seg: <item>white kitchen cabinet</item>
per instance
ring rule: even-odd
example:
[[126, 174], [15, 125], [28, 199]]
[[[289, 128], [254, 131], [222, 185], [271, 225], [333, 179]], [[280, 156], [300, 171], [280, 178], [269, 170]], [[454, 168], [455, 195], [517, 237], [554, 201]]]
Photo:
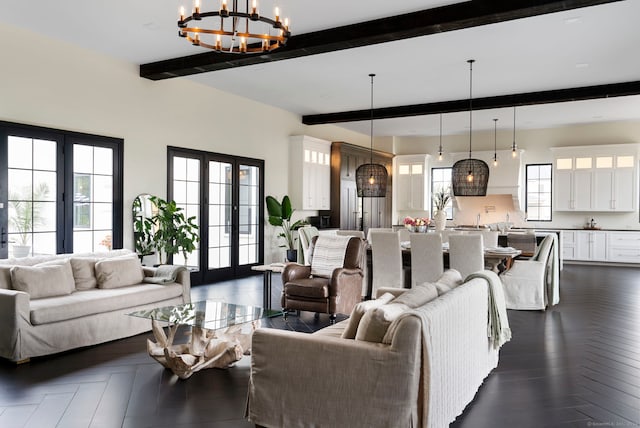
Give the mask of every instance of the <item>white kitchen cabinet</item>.
[[575, 231], [576, 247], [575, 260], [592, 261], [607, 261], [607, 232], [603, 231], [590, 231]]
[[554, 199], [554, 207], [555, 211], [608, 212], [631, 212], [636, 209], [637, 145], [633, 144], [598, 146], [591, 146], [551, 149], [555, 152]]
[[609, 261], [621, 263], [640, 263], [640, 232], [631, 232], [613, 231], [608, 233], [608, 237], [607, 241], [608, 247], [607, 255]]
[[302, 210], [330, 210], [330, 170], [331, 142], [307, 136], [291, 136], [290, 141], [290, 167], [289, 180], [290, 196], [294, 208]]
[[394, 157], [394, 181], [396, 200], [396, 211], [426, 211], [430, 210], [430, 204], [427, 196], [428, 170], [428, 155], [404, 155]]
[[563, 231], [562, 236], [562, 254], [564, 260], [576, 260], [576, 236], [575, 238], [576, 232], [574, 231]]

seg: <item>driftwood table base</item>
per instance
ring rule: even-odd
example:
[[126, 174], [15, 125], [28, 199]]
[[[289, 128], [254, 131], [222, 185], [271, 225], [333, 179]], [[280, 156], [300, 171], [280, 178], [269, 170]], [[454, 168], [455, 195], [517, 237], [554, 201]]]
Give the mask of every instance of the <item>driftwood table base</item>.
[[149, 355], [165, 367], [169, 369], [181, 379], [187, 379], [194, 373], [200, 370], [208, 368], [226, 368], [250, 353], [251, 335], [260, 325], [260, 320], [232, 326], [223, 331], [210, 330], [195, 326], [191, 327], [189, 343], [173, 345], [178, 325], [167, 326], [168, 336], [156, 320], [152, 318], [152, 329], [156, 342], [147, 339], [147, 348]]

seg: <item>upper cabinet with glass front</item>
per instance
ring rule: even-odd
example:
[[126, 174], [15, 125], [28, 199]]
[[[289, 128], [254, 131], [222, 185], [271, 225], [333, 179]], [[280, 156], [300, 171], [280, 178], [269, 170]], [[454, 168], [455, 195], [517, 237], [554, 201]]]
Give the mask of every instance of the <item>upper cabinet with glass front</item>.
[[289, 179], [290, 195], [294, 208], [304, 210], [330, 210], [330, 204], [331, 181], [330, 170], [331, 142], [307, 136], [291, 136], [290, 141], [290, 175]]
[[430, 203], [427, 193], [428, 188], [426, 171], [428, 171], [428, 155], [400, 155], [394, 157], [394, 178], [396, 211], [416, 211], [414, 210], [427, 211], [430, 209]]
[[555, 196], [555, 211], [562, 211], [630, 212], [635, 210], [637, 203], [637, 145], [633, 144], [618, 145], [590, 146], [553, 148], [555, 156], [554, 170]]

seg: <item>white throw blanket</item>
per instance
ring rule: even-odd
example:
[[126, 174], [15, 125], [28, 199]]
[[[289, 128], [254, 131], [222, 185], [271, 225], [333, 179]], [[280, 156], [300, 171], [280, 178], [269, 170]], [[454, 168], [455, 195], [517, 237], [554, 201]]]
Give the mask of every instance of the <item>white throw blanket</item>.
[[474, 278], [484, 278], [489, 284], [488, 318], [487, 333], [492, 343], [493, 349], [498, 349], [505, 343], [511, 339], [511, 331], [509, 326], [505, 299], [501, 281], [497, 274], [492, 271], [486, 270], [479, 271], [468, 276], [465, 280], [466, 282]]
[[487, 310], [488, 308], [487, 289], [478, 285], [478, 279], [469, 284], [465, 283], [423, 306], [412, 311], [405, 312], [392, 323], [383, 340], [384, 343], [395, 335], [395, 329], [404, 317], [417, 316], [422, 322], [422, 361], [420, 393], [417, 404], [419, 421], [417, 426], [423, 428], [440, 428], [448, 426], [465, 408], [473, 399], [477, 391], [492, 369], [496, 367], [498, 362], [498, 350], [490, 346], [491, 341], [486, 337]]
[[558, 239], [556, 234], [552, 232], [552, 247], [548, 262], [547, 273], [547, 277], [545, 278], [546, 288], [545, 302], [547, 306], [552, 306], [558, 304], [560, 299], [559, 294], [559, 268]]
[[347, 247], [351, 236], [327, 235], [319, 235], [316, 241], [311, 264], [311, 274], [315, 276], [327, 277], [331, 277], [335, 269], [343, 266]]

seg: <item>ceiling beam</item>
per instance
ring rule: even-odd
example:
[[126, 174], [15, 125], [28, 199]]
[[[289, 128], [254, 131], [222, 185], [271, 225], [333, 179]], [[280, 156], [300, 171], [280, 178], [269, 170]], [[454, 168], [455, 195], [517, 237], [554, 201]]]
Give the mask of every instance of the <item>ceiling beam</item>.
[[213, 51], [140, 65], [140, 76], [152, 80], [159, 80], [263, 63], [307, 56], [405, 39], [474, 27], [608, 3], [616, 2], [620, 0], [473, 0], [415, 12], [303, 34], [291, 36], [286, 46], [267, 54], [238, 54], [218, 53]]
[[[493, 109], [518, 106], [545, 104], [634, 95], [640, 95], [640, 81], [627, 82], [583, 87], [542, 91], [478, 98], [473, 98], [473, 110]], [[400, 106], [377, 108], [373, 110], [373, 119], [386, 119], [444, 113], [451, 113], [465, 111], [469, 111], [469, 99]], [[371, 109], [310, 115], [302, 116], [302, 122], [307, 125], [313, 125], [371, 120]]]

